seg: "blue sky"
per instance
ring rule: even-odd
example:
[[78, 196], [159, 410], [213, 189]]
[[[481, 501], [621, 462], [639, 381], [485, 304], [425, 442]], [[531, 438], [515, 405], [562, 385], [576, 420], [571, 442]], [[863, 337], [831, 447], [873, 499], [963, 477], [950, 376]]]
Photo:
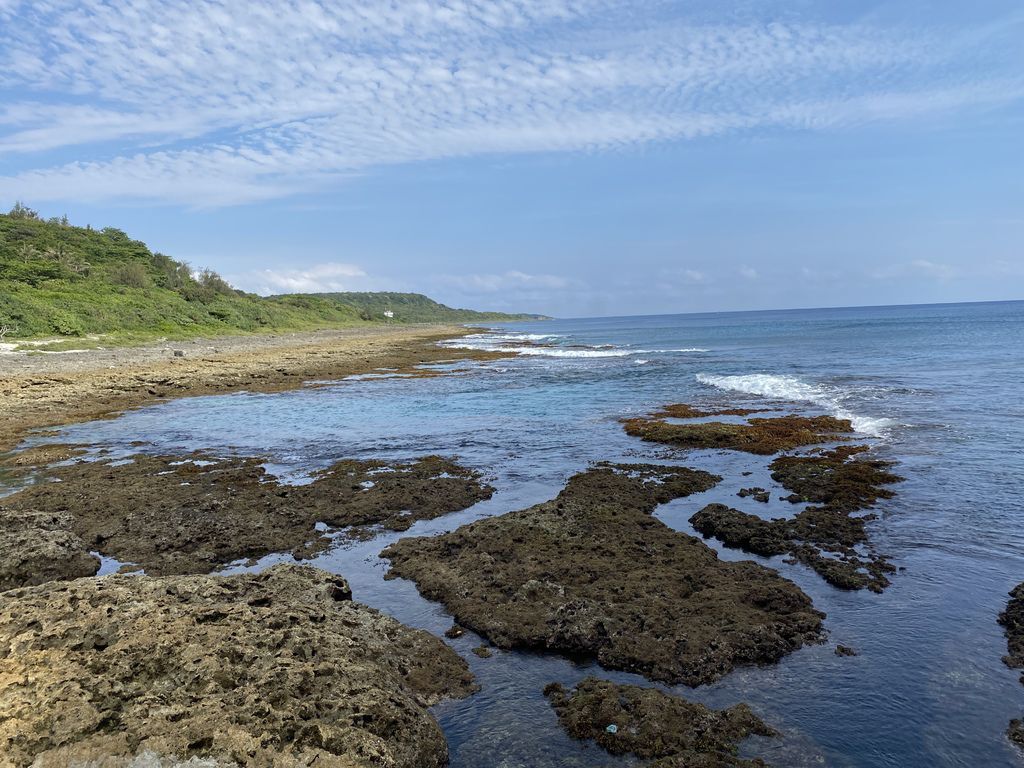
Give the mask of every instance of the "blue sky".
[[46, 215], [66, 213], [77, 223], [117, 226], [170, 255], [216, 269], [247, 291], [415, 289], [460, 306], [545, 312], [565, 316], [1024, 298], [1024, 9], [1019, 2], [813, 1], [692, 2], [601, 0], [406, 0], [395, 2], [228, 0], [0, 0], [0, 206], [20, 198]]

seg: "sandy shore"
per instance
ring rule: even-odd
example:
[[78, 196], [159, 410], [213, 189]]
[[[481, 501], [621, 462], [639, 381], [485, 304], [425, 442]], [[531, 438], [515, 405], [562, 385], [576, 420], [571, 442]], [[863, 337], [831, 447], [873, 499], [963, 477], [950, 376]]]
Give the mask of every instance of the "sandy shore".
[[436, 346], [436, 341], [466, 333], [463, 326], [431, 325], [408, 327], [371, 327], [273, 335], [241, 336], [156, 343], [144, 346], [52, 354], [7, 353], [0, 355], [0, 452], [12, 449], [28, 430], [99, 418], [164, 399], [244, 390], [267, 392], [295, 388], [310, 380], [339, 378], [384, 367], [398, 369], [453, 357], [452, 352]]

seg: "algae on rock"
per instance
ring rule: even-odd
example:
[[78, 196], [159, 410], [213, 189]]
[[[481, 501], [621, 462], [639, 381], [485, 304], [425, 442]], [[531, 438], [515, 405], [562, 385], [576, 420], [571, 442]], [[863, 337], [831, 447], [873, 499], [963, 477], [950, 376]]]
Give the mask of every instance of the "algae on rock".
[[607, 667], [638, 672], [652, 679], [695, 685], [716, 680], [738, 665], [772, 663], [807, 643], [820, 641], [822, 616], [798, 586], [754, 562], [724, 562], [699, 539], [672, 530], [651, 514], [659, 504], [713, 487], [721, 478], [701, 471], [669, 466], [600, 464], [573, 477], [556, 499], [516, 512], [481, 520], [438, 537], [402, 539], [381, 553], [393, 564], [388, 576], [412, 579], [426, 598], [442, 602], [460, 624], [480, 634], [500, 648], [528, 648], [591, 656]]
[[655, 761], [649, 764], [653, 768], [755, 768], [765, 766], [764, 761], [741, 759], [735, 755], [738, 743], [752, 734], [768, 737], [778, 735], [743, 703], [724, 710], [715, 710], [654, 689], [631, 685], [622, 685], [588, 676], [570, 692], [557, 682], [547, 686], [544, 691], [567, 733], [578, 740], [595, 740], [600, 747], [612, 754], [621, 755], [630, 754]]
[[316, 555], [332, 542], [313, 528], [319, 521], [335, 528], [378, 525], [391, 530], [405, 530], [416, 520], [429, 519], [468, 507], [494, 493], [477, 472], [435, 455], [405, 462], [343, 460], [316, 474], [308, 485], [287, 485], [268, 475], [260, 458], [223, 458], [196, 453], [180, 457], [137, 454], [128, 462], [84, 461], [44, 470], [41, 477], [52, 482], [39, 482], [5, 499], [5, 505], [17, 512], [42, 512], [67, 522], [67, 531], [84, 542], [84, 548], [137, 565], [151, 575], [206, 573], [240, 559], [255, 559], [274, 552], [290, 552], [301, 559]]

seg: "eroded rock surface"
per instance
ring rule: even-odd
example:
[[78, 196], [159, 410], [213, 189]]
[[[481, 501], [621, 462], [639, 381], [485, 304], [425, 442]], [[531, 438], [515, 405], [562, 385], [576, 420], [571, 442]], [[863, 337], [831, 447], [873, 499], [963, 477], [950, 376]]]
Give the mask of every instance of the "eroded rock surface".
[[[1012, 669], [1024, 669], [1024, 582], [1016, 586], [1009, 594], [1010, 599], [1005, 610], [998, 616], [998, 623], [1003, 627], [1007, 641], [1008, 653], [1003, 658], [1004, 663]], [[1020, 719], [1013, 719], [1010, 723], [1007, 733], [1008, 738], [1024, 750], [1024, 722]], [[1020, 680], [1024, 685], [1024, 672]]]
[[766, 556], [786, 554], [812, 568], [833, 586], [846, 589], [869, 589], [878, 593], [890, 584], [888, 577], [895, 569], [887, 559], [870, 551], [867, 523], [877, 518], [872, 514], [852, 516], [883, 498], [891, 498], [893, 493], [882, 486], [902, 480], [889, 471], [891, 462], [858, 458], [868, 448], [864, 446], [845, 446], [837, 449], [804, 456], [783, 456], [771, 462], [772, 478], [794, 493], [790, 500], [794, 502], [810, 501], [815, 503], [793, 517], [768, 520], [719, 504], [710, 504], [691, 517], [690, 522], [701, 535], [718, 538], [727, 546]]
[[278, 566], [260, 574], [152, 578], [119, 576], [53, 583], [0, 593], [0, 752], [12, 767], [54, 768], [104, 759], [103, 767], [121, 765], [144, 752], [183, 759], [199, 757], [246, 766], [443, 766], [448, 759], [445, 738], [426, 708], [446, 697], [463, 697], [474, 689], [467, 665], [438, 639], [354, 602], [344, 579], [306, 566]]
[[709, 415], [747, 415], [748, 409], [734, 409], [715, 412], [703, 412], [683, 404], [677, 404], [645, 417], [630, 418], [623, 421], [625, 432], [646, 441], [663, 443], [686, 449], [729, 449], [763, 455], [768, 455], [800, 447], [844, 439], [847, 434], [854, 432], [850, 421], [829, 416], [808, 417], [795, 415], [766, 418], [751, 418], [744, 424], [718, 422], [672, 423], [669, 418], [693, 418]]
[[56, 579], [71, 579], [95, 575], [100, 565], [99, 560], [89, 554], [83, 541], [70, 531], [71, 519], [70, 514], [59, 512], [46, 512], [29, 509], [15, 509], [0, 505], [0, 591], [39, 584]]
[[737, 416], [742, 417], [772, 409], [730, 408], [717, 408], [712, 410], [704, 409], [688, 404], [670, 404], [651, 415], [657, 418], [676, 418], [680, 419], [703, 418], [726, 416]]
[[233, 561], [289, 550], [299, 558], [310, 557], [329, 545], [330, 540], [313, 529], [319, 521], [335, 528], [377, 525], [393, 530], [405, 530], [416, 520], [429, 519], [468, 507], [494, 493], [475, 472], [436, 455], [405, 463], [343, 460], [317, 475], [311, 484], [297, 486], [281, 483], [266, 473], [259, 458], [217, 458], [197, 453], [184, 457], [135, 455], [129, 464], [85, 461], [45, 470], [44, 480], [4, 500], [13, 511], [38, 511], [67, 521], [69, 532], [83, 541], [86, 548], [143, 568], [150, 575], [205, 573]]
[[618, 755], [630, 754], [655, 761], [649, 764], [653, 768], [753, 768], [766, 765], [760, 760], [747, 760], [736, 757], [737, 744], [750, 735], [775, 736], [774, 732], [743, 703], [724, 710], [716, 710], [652, 689], [629, 685], [620, 685], [591, 677], [583, 680], [569, 693], [558, 683], [547, 686], [545, 692], [563, 727], [574, 739], [593, 740], [608, 752]]
[[640, 672], [652, 679], [695, 685], [717, 679], [739, 664], [767, 664], [820, 637], [822, 615], [813, 609], [810, 599], [793, 583], [754, 562], [724, 562], [699, 539], [674, 531], [651, 515], [658, 504], [712, 487], [720, 479], [705, 472], [676, 467], [604, 464], [572, 477], [557, 499], [520, 511], [472, 523], [440, 537], [403, 539], [381, 553], [393, 562], [389, 577], [412, 578], [425, 598], [441, 601], [460, 623], [502, 648], [534, 648], [595, 657], [606, 667]]

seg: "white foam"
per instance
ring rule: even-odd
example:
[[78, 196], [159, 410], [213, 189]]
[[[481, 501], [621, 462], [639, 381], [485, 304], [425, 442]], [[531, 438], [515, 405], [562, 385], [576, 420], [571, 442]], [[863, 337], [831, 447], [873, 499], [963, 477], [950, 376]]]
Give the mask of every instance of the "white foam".
[[697, 382], [721, 389], [757, 395], [778, 400], [803, 401], [813, 403], [823, 408], [838, 418], [849, 419], [854, 429], [858, 432], [880, 437], [886, 427], [893, 425], [892, 419], [862, 416], [851, 412], [841, 405], [842, 393], [833, 391], [819, 385], [811, 384], [792, 376], [765, 374], [755, 374], [724, 376], [704, 374], [696, 374]]
[[624, 357], [639, 353], [639, 351], [635, 351], [620, 349], [590, 349], [547, 347], [529, 347], [505, 347], [504, 349], [516, 352], [520, 355], [562, 358], [597, 358]]
[[[649, 355], [671, 353], [705, 353], [711, 351], [705, 348], [694, 347], [675, 349], [637, 349], [623, 348], [608, 344], [593, 346], [560, 346], [550, 343], [552, 340], [567, 338], [556, 334], [500, 333], [480, 333], [440, 342], [440, 346], [452, 349], [467, 349], [478, 351], [515, 353], [522, 356], [573, 359], [600, 358], [618, 358], [636, 355]], [[548, 340], [547, 344], [535, 343]]]

